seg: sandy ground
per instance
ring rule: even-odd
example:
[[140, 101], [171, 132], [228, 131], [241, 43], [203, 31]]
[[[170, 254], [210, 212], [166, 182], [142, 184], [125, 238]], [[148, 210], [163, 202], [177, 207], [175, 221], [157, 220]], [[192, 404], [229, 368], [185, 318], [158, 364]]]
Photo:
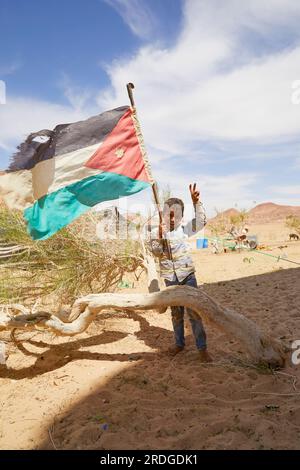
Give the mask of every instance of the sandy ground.
[[[200, 364], [188, 323], [186, 328], [187, 348], [172, 360], [163, 352], [173, 341], [173, 337], [169, 310], [161, 316], [154, 312], [131, 314], [106, 311], [84, 334], [70, 339], [59, 339], [41, 332], [18, 334], [24, 341], [18, 348], [9, 343], [8, 369], [0, 368], [1, 404], [0, 449], [267, 449], [300, 449], [300, 367], [292, 364], [289, 355], [285, 369], [275, 372], [256, 367], [249, 361], [242, 345], [207, 325], [209, 348], [215, 361], [209, 365]], [[244, 259], [251, 256], [247, 253], [236, 253], [213, 255], [207, 250], [194, 250], [198, 279], [205, 290], [223, 304], [234, 308], [286, 343], [300, 338], [300, 267], [259, 253], [252, 253], [250, 262]], [[288, 258], [300, 262], [300, 242], [287, 242], [283, 227], [269, 227], [255, 227], [261, 241], [270, 241], [272, 250], [267, 253], [277, 256], [284, 253]], [[142, 284], [122, 291], [131, 292], [145, 288]], [[289, 246], [282, 249], [276, 248], [277, 244]]]

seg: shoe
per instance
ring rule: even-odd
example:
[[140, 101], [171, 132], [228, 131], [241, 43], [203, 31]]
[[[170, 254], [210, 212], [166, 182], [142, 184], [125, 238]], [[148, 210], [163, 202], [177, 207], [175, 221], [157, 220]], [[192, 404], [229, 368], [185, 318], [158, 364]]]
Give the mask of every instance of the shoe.
[[174, 356], [178, 354], [178, 353], [183, 351], [184, 349], [184, 347], [179, 346], [175, 345], [175, 346], [170, 347], [167, 351], [170, 356]]
[[202, 350], [199, 350], [200, 361], [204, 363], [208, 363], [212, 362], [212, 358], [211, 357], [206, 349]]

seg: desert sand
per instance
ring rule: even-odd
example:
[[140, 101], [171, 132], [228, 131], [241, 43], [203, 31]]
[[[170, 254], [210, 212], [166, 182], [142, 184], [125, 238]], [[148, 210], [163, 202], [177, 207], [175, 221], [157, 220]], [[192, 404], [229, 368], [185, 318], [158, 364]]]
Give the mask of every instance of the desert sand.
[[[300, 366], [291, 364], [291, 354], [287, 355], [286, 367], [279, 371], [273, 371], [253, 365], [241, 345], [207, 325], [208, 345], [214, 360], [212, 364], [200, 364], [188, 323], [186, 322], [187, 347], [184, 351], [172, 359], [164, 353], [173, 340], [170, 312], [162, 314], [152, 312], [136, 314], [107, 311], [93, 323], [85, 333], [70, 339], [60, 338], [41, 332], [19, 333], [18, 338], [23, 340], [18, 349], [11, 343], [7, 343], [9, 354], [7, 366], [0, 369], [1, 402], [0, 449], [259, 449], [300, 449]], [[204, 250], [193, 250], [200, 287], [224, 305], [232, 307], [253, 320], [275, 337], [280, 338], [288, 345], [300, 338], [300, 266], [275, 257], [282, 255], [300, 263], [300, 242], [287, 242], [287, 231], [282, 223], [252, 226], [250, 231], [258, 234], [260, 243], [268, 243], [268, 252], [276, 258], [257, 252], [243, 253], [212, 254], [209, 248]], [[146, 291], [145, 278], [132, 289], [122, 289], [123, 292]]]

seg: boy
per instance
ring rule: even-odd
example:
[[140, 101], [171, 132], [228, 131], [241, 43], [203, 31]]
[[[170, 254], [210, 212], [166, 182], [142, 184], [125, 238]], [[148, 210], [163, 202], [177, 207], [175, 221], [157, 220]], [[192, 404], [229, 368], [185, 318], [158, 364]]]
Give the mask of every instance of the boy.
[[[158, 234], [158, 239], [152, 240], [151, 245], [152, 251], [154, 255], [159, 257], [161, 275], [164, 279], [167, 287], [173, 285], [185, 285], [197, 287], [197, 283], [195, 275], [195, 268], [191, 257], [189, 253], [190, 249], [186, 239], [201, 230], [206, 224], [206, 215], [202, 204], [200, 201], [200, 194], [196, 187], [196, 183], [192, 186], [190, 183], [189, 187], [191, 196], [195, 211], [195, 218], [187, 224], [183, 225], [182, 220], [184, 212], [184, 205], [183, 201], [177, 198], [171, 198], [165, 201], [163, 211], [163, 222], [159, 225]], [[211, 362], [211, 359], [207, 351], [206, 336], [205, 330], [201, 320], [191, 309], [187, 309], [187, 313], [191, 324], [194, 337], [201, 361], [206, 362]], [[175, 346], [169, 349], [170, 355], [175, 355], [183, 350], [185, 345], [184, 330], [184, 307], [171, 307], [173, 328], [175, 337]], [[162, 239], [168, 239], [169, 251], [166, 246], [166, 242]]]

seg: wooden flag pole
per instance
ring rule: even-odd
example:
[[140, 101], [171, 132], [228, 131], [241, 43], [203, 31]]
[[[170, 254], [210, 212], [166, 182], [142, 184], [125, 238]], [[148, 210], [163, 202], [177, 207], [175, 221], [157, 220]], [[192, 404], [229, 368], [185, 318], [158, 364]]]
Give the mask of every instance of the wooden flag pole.
[[[158, 195], [158, 191], [156, 182], [154, 181], [151, 186], [152, 186], [152, 189], [155, 203], [158, 211], [160, 225], [163, 221], [163, 217]], [[132, 108], [136, 110], [135, 102], [134, 99], [133, 94], [134, 84], [130, 82], [126, 85], [129, 98], [131, 105]], [[169, 259], [172, 260], [172, 254], [170, 245], [168, 240], [164, 238], [164, 244], [165, 244], [168, 256]]]
[[130, 82], [126, 85], [129, 98], [132, 108], [136, 108], [135, 105], [133, 94], [134, 84]]

